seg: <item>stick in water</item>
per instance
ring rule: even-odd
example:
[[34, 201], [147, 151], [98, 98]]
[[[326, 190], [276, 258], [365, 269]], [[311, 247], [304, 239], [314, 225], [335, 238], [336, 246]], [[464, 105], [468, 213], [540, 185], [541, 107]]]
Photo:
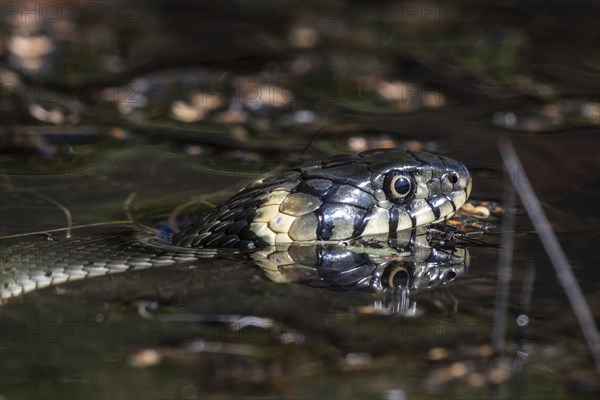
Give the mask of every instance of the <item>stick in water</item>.
[[558, 241], [526, 176], [523, 168], [511, 142], [508, 138], [502, 138], [499, 143], [500, 152], [506, 169], [510, 171], [513, 166], [520, 174], [509, 174], [513, 184], [535, 228], [564, 289], [577, 319], [595, 363], [596, 369], [600, 375], [600, 336], [592, 315], [570, 265]]

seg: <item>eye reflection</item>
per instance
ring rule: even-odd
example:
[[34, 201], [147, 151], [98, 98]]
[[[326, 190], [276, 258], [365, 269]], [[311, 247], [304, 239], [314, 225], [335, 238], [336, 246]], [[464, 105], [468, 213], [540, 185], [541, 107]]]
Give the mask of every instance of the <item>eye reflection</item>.
[[409, 282], [409, 272], [404, 269], [397, 271], [393, 276], [391, 280], [393, 287], [397, 287], [401, 288], [403, 287], [407, 287]]

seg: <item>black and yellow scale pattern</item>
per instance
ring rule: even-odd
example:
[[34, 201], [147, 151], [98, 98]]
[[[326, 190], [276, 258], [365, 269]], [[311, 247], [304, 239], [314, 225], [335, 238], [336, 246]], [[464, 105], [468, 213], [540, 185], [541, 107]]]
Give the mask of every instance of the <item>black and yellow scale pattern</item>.
[[[348, 240], [368, 235], [394, 235], [396, 232], [449, 219], [465, 202], [471, 191], [471, 178], [465, 166], [450, 158], [423, 152], [406, 151], [398, 149], [378, 149], [351, 155], [338, 155], [319, 162], [312, 162], [289, 170], [279, 175], [254, 182], [172, 239], [173, 244], [186, 247], [231, 248], [263, 248], [269, 245], [299, 242]], [[393, 186], [400, 176], [405, 193], [398, 193]]]

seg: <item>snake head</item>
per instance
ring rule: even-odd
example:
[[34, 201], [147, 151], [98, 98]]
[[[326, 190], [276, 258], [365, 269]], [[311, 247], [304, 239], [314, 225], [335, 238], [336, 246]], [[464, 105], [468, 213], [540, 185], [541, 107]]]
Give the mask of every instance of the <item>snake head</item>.
[[376, 149], [353, 155], [337, 155], [322, 161], [312, 162], [271, 177], [254, 182], [207, 215], [203, 220], [176, 238], [175, 242], [186, 246], [256, 248], [274, 244], [317, 241], [338, 241], [376, 235], [393, 235], [397, 232], [448, 219], [466, 202], [471, 190], [471, 176], [464, 165], [449, 158], [428, 153], [407, 151], [398, 149]]
[[[383, 235], [441, 221], [451, 217], [465, 202], [470, 194], [471, 182], [470, 174], [464, 165], [452, 159], [428, 153], [406, 151], [398, 149], [377, 149], [353, 155], [340, 155], [331, 157], [323, 161], [309, 163], [287, 172], [287, 178], [272, 187], [264, 198], [253, 221], [253, 231], [260, 232], [267, 243], [280, 243], [317, 240], [334, 241], [345, 240], [370, 235]], [[273, 177], [270, 182], [278, 182], [282, 177]], [[269, 184], [269, 179], [259, 185]]]
[[[471, 178], [466, 166], [450, 158], [429, 153], [389, 149], [391, 150], [376, 150], [359, 153], [360, 159], [371, 173], [370, 189], [377, 202], [372, 208], [363, 234], [376, 234], [393, 232], [430, 224], [448, 219], [465, 203], [471, 192]], [[384, 227], [386, 219], [389, 222], [387, 232]]]

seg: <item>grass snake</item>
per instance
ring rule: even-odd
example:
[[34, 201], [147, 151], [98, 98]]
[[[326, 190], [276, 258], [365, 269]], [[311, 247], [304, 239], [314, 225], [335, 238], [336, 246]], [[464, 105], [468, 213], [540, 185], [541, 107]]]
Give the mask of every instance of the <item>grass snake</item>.
[[[453, 159], [428, 153], [391, 149], [375, 149], [352, 155], [336, 155], [321, 161], [308, 163], [276, 175], [253, 182], [180, 232], [163, 237], [148, 229], [132, 225], [66, 239], [61, 238], [28, 240], [0, 239], [0, 300], [5, 300], [44, 287], [83, 278], [152, 267], [189, 264], [216, 254], [238, 253], [250, 258], [274, 281], [284, 282], [297, 281], [312, 282], [320, 285], [380, 288], [397, 285], [398, 276], [404, 285], [432, 287], [444, 283], [444, 279], [465, 272], [465, 249], [440, 250], [430, 246], [422, 233], [422, 227], [448, 219], [466, 202], [471, 190], [471, 178], [466, 167]], [[390, 266], [390, 259], [401, 259], [412, 264], [409, 276], [396, 273], [404, 270], [396, 264]], [[365, 238], [383, 243], [392, 243], [392, 247], [376, 246]], [[424, 284], [418, 282], [418, 275], [428, 276]]]

